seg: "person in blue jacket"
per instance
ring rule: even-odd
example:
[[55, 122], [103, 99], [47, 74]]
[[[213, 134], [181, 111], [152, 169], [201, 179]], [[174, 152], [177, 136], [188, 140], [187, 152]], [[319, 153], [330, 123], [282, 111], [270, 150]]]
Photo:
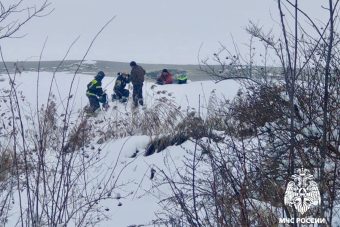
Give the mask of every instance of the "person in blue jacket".
[[115, 82], [114, 89], [114, 93], [112, 96], [112, 100], [118, 100], [121, 102], [126, 102], [129, 96], [129, 90], [125, 88], [128, 83], [130, 83], [130, 75], [127, 73], [123, 73], [119, 72], [118, 75], [118, 76]]
[[107, 96], [105, 92], [103, 91], [102, 86], [102, 80], [105, 76], [105, 75], [103, 71], [99, 71], [95, 77], [87, 86], [87, 90], [86, 94], [89, 100], [90, 104], [90, 106], [89, 111], [93, 113], [98, 109], [100, 108], [100, 103], [103, 103], [103, 108], [107, 108], [108, 106], [107, 100]]

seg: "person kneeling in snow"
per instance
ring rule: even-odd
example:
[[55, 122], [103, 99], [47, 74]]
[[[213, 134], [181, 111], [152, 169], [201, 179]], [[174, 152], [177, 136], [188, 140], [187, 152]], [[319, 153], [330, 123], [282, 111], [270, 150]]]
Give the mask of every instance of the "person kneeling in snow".
[[112, 100], [116, 100], [117, 99], [121, 102], [126, 102], [128, 97], [129, 97], [129, 90], [125, 89], [126, 84], [130, 83], [130, 75], [126, 73], [120, 73], [119, 71], [118, 75], [117, 80], [116, 78], [114, 89], [114, 93], [112, 96]]
[[103, 92], [102, 85], [102, 80], [105, 76], [104, 72], [103, 71], [99, 71], [97, 75], [95, 77], [87, 86], [87, 90], [86, 94], [89, 100], [90, 104], [89, 112], [90, 112], [94, 113], [96, 110], [100, 108], [100, 103], [103, 103], [103, 108], [108, 108], [107, 96], [106, 93]]
[[167, 69], [163, 69], [161, 75], [157, 78], [157, 82], [156, 83], [161, 85], [168, 84], [172, 84], [173, 82], [173, 76]]

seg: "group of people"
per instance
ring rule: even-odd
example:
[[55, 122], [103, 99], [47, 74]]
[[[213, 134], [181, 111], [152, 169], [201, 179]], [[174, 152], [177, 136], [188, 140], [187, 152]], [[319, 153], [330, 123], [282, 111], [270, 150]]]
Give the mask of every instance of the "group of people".
[[[111, 97], [123, 101], [127, 101], [127, 97], [129, 96], [129, 90], [125, 89], [126, 84], [131, 82], [133, 86], [133, 99], [135, 107], [139, 105], [143, 105], [143, 97], [142, 90], [144, 79], [146, 72], [141, 66], [137, 65], [135, 61], [130, 62], [131, 70], [130, 74], [124, 73], [119, 73], [115, 83], [114, 90], [115, 94]], [[104, 109], [108, 108], [108, 99], [107, 94], [103, 91], [102, 84], [102, 80], [105, 76], [105, 73], [103, 71], [99, 71], [95, 77], [87, 86], [87, 90], [86, 94], [89, 100], [90, 106], [88, 110], [89, 112], [93, 113], [100, 108], [100, 103], [102, 103]]]
[[[174, 78], [173, 74], [166, 69], [163, 69], [159, 77], [157, 78], [156, 83], [162, 85], [166, 84], [170, 84], [174, 83]], [[176, 77], [176, 79], [178, 84], [183, 84], [187, 83], [187, 76], [185, 74], [181, 74]]]
[[[130, 62], [131, 70], [130, 74], [126, 73], [119, 73], [114, 86], [114, 93], [112, 96], [112, 100], [118, 100], [121, 102], [127, 102], [129, 95], [129, 90], [125, 88], [127, 84], [131, 82], [133, 86], [133, 93], [132, 95], [135, 108], [139, 105], [143, 106], [143, 97], [142, 90], [145, 76], [146, 72], [143, 68], [134, 61]], [[105, 73], [103, 71], [99, 71], [95, 77], [87, 86], [87, 92], [86, 94], [89, 100], [90, 104], [88, 111], [93, 113], [100, 108], [100, 103], [102, 103], [103, 108], [106, 109], [108, 108], [108, 100], [107, 94], [103, 91], [102, 86], [102, 80], [105, 76]], [[156, 83], [161, 85], [166, 84], [172, 84], [174, 79], [173, 76], [167, 69], [163, 69], [160, 75], [157, 79]], [[176, 78], [178, 83], [186, 83], [186, 76], [185, 75]]]

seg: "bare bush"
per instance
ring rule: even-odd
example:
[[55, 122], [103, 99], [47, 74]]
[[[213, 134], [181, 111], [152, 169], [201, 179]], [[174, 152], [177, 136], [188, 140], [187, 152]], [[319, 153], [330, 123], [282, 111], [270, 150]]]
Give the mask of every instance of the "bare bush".
[[[52, 87], [57, 69], [53, 76], [48, 93], [47, 102], [40, 106], [38, 89], [36, 93], [36, 106], [32, 107], [17, 89], [16, 74], [10, 74], [0, 48], [2, 60], [5, 67], [10, 88], [2, 91], [1, 101], [2, 111], [1, 121], [2, 127], [0, 133], [1, 138], [0, 151], [4, 151], [3, 145], [11, 151], [12, 161], [9, 166], [11, 174], [0, 195], [0, 218], [1, 224], [7, 224], [10, 216], [11, 222], [15, 222], [21, 226], [66, 226], [71, 224], [77, 226], [92, 226], [107, 218], [105, 211], [99, 205], [102, 200], [111, 199], [112, 190], [119, 188], [118, 179], [125, 168], [117, 170], [117, 164], [111, 168], [105, 168], [98, 163], [104, 159], [100, 152], [105, 144], [99, 146], [91, 131], [92, 126], [81, 112], [78, 117], [73, 115], [74, 106], [71, 100], [74, 92], [73, 84], [79, 68], [75, 71], [69, 90], [68, 98], [64, 100], [57, 100], [63, 105], [62, 114], [57, 108], [55, 97], [52, 93]], [[20, 1], [14, 5], [6, 12], [14, 17], [16, 13], [29, 12], [28, 20], [39, 15], [48, 6], [47, 0], [41, 9], [29, 8], [18, 12], [24, 1]], [[11, 36], [24, 24], [18, 21], [19, 24], [12, 23], [14, 30], [5, 34], [6, 38]], [[105, 24], [92, 41], [84, 57], [85, 58], [95, 39], [100, 33], [114, 18]], [[38, 70], [37, 88], [39, 88], [39, 72]], [[19, 212], [13, 213], [13, 207]], [[94, 168], [99, 171], [90, 171]], [[3, 4], [1, 10], [5, 10]], [[33, 9], [33, 17], [30, 13]]]
[[24, 0], [17, 0], [15, 1], [2, 1], [0, 4], [0, 22], [1, 26], [0, 31], [0, 39], [11, 38], [17, 38], [22, 36], [16, 34], [22, 29], [22, 27], [34, 18], [46, 16], [48, 14], [52, 12], [47, 9], [51, 6], [48, 0], [41, 1], [41, 4], [32, 4], [28, 2], [30, 1]]
[[[261, 53], [265, 63], [269, 53], [281, 63], [280, 67], [254, 66], [254, 49], [250, 48], [249, 56], [245, 57], [238, 52], [234, 53], [222, 45], [221, 50], [214, 54], [213, 59], [219, 64], [211, 66], [205, 58], [201, 63], [201, 68], [218, 81], [231, 79], [242, 80], [243, 87], [234, 101], [212, 104], [208, 123], [210, 130], [217, 128], [222, 132], [223, 140], [214, 141], [209, 138], [198, 138], [192, 142], [183, 168], [175, 172], [170, 169], [160, 170], [163, 174], [162, 182], [168, 183], [172, 190], [172, 196], [162, 202], [169, 211], [167, 215], [173, 217], [185, 226], [272, 226], [278, 224], [278, 218], [285, 217], [295, 220], [300, 217], [317, 217], [324, 218], [330, 226], [339, 225], [339, 181], [338, 174], [340, 138], [339, 133], [339, 39], [335, 26], [339, 21], [338, 15], [339, 1], [329, 1], [326, 9], [330, 16], [324, 23], [316, 22], [298, 6], [299, 1], [278, 0], [281, 35], [277, 37], [271, 32], [264, 32], [263, 28], [251, 22], [247, 30], [251, 36], [251, 45], [256, 40], [263, 45], [265, 53]], [[309, 209], [307, 215], [303, 216], [283, 202], [287, 183], [296, 170], [301, 167], [310, 169], [316, 180], [319, 187], [321, 198], [320, 206]], [[215, 122], [222, 122], [221, 126], [217, 127]], [[308, 24], [302, 23], [303, 19], [307, 20]], [[290, 226], [299, 226], [296, 222]]]

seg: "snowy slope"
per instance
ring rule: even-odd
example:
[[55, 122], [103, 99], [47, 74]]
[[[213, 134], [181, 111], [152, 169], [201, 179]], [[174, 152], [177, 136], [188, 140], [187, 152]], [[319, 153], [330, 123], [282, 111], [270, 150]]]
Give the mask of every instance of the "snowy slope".
[[[95, 226], [124, 226], [144, 224], [151, 224], [156, 218], [156, 213], [162, 211], [159, 202], [168, 196], [170, 191], [166, 186], [156, 185], [154, 180], [160, 177], [159, 170], [167, 170], [169, 159], [180, 169], [187, 150], [192, 149], [192, 142], [186, 142], [180, 146], [172, 146], [159, 153], [146, 157], [142, 155], [151, 137], [139, 134], [112, 139], [91, 149], [79, 153], [79, 162], [83, 157], [90, 158], [95, 156], [97, 161], [88, 170], [87, 177], [95, 180], [91, 181], [93, 187], [99, 186], [107, 177], [111, 170], [115, 169], [115, 174], [122, 173], [118, 176], [113, 178], [119, 186], [113, 192], [111, 198], [99, 203], [98, 207], [107, 217]], [[145, 81], [143, 92], [146, 105], [137, 111], [144, 112], [165, 97], [172, 102], [184, 113], [191, 111], [199, 112], [201, 116], [206, 115], [210, 95], [213, 90], [218, 97], [233, 98], [239, 87], [238, 83], [233, 81], [224, 81], [217, 84], [211, 81], [195, 82], [182, 85], [175, 84], [162, 86], [156, 85], [151, 81]], [[70, 72], [57, 73], [52, 84], [52, 92], [55, 96], [58, 112], [62, 113], [66, 105], [68, 94], [73, 77], [74, 81], [71, 93], [72, 117], [75, 122], [79, 112], [88, 102], [85, 92], [86, 84], [94, 77], [87, 75], [78, 75], [74, 77]], [[37, 73], [24, 73], [15, 77], [17, 90], [22, 91], [25, 104], [23, 108], [26, 115], [35, 113], [36, 105], [46, 104], [49, 88], [53, 77], [53, 73], [41, 72], [38, 78]], [[107, 127], [106, 122], [119, 118], [129, 121], [132, 111], [131, 98], [127, 104], [122, 104], [116, 101], [110, 103], [110, 109], [106, 112], [101, 112], [97, 117], [90, 120], [100, 122], [95, 125], [100, 129], [105, 131]], [[114, 77], [106, 77], [103, 81], [103, 85], [110, 97], [114, 83]], [[17, 217], [14, 212], [7, 226], [14, 226]], [[0, 82], [1, 88], [9, 88], [7, 78], [4, 82]], [[155, 179], [150, 180], [151, 168], [156, 170]]]

